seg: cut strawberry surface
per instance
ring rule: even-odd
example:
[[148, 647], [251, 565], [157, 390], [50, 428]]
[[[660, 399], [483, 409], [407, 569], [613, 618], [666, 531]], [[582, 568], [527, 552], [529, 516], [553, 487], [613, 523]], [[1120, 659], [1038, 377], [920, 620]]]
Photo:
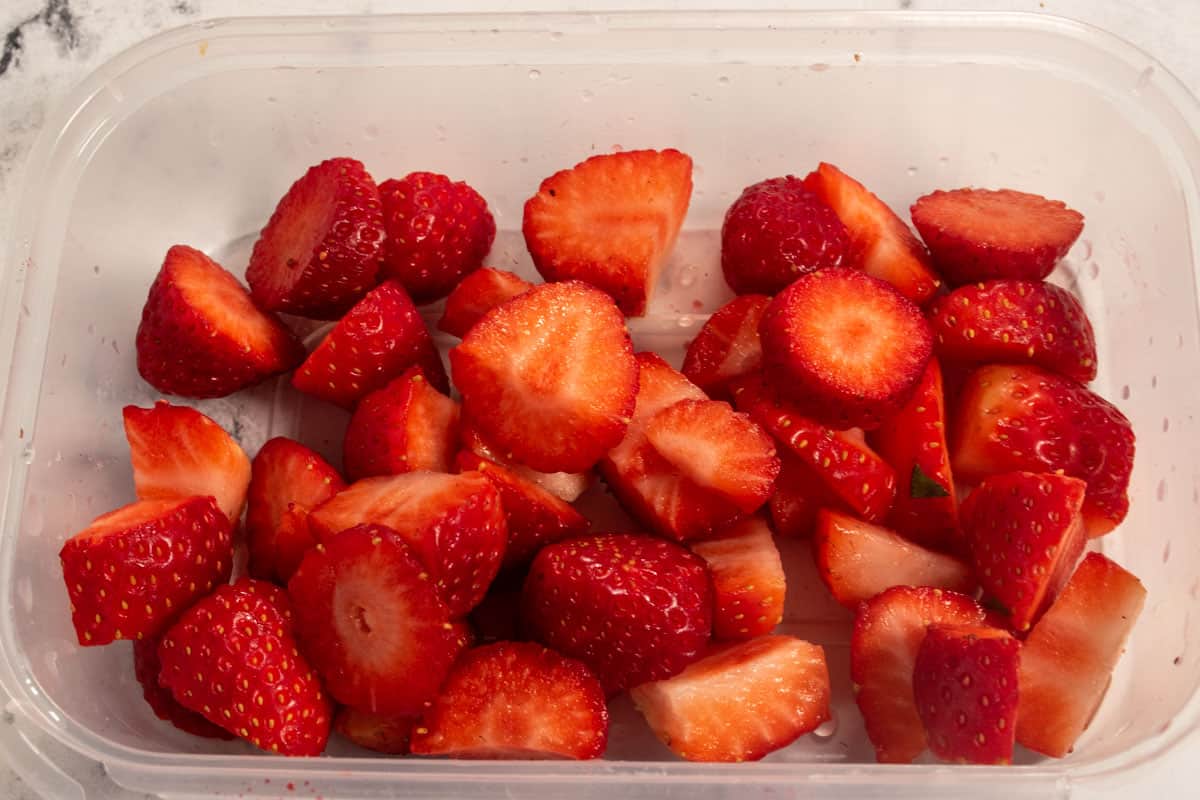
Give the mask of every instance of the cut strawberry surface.
[[358, 710], [348, 707], [341, 707], [334, 720], [334, 729], [352, 743], [373, 751], [393, 755], [407, 755], [410, 751], [409, 745], [412, 729], [418, 718], [418, 715], [389, 716]]
[[142, 688], [143, 697], [158, 718], [169, 722], [177, 728], [195, 736], [228, 740], [235, 738], [233, 734], [209, 721], [202, 715], [183, 706], [176, 701], [171, 691], [159, 684], [161, 665], [158, 653], [160, 637], [137, 639], [133, 643], [133, 657], [135, 676]]
[[539, 486], [567, 503], [575, 502], [592, 484], [595, 476], [591, 471], [575, 472], [559, 472], [547, 473], [534, 470], [513, 460], [511, 454], [506, 454], [484, 440], [481, 434], [466, 420], [460, 426], [461, 444], [465, 450], [485, 459], [504, 466], [522, 478]]
[[713, 578], [714, 598], [713, 634], [715, 639], [732, 640], [749, 639], [768, 634], [782, 621], [786, 588], [786, 580], [779, 552], [774, 543], [770, 530], [761, 518], [751, 517], [724, 528], [718, 537], [694, 544], [691, 549], [705, 561]]
[[773, 530], [780, 536], [787, 538], [803, 538], [812, 535], [816, 523], [817, 513], [821, 508], [844, 508], [845, 504], [828, 488], [816, 472], [803, 460], [784, 449], [780, 454], [781, 468], [767, 506]]
[[713, 398], [725, 399], [729, 397], [730, 382], [759, 370], [762, 364], [762, 351], [759, 334], [759, 323], [771, 299], [763, 295], [747, 294], [730, 301], [712, 315], [689, 345], [682, 367], [683, 374]]
[[533, 285], [511, 272], [484, 267], [463, 278], [447, 297], [443, 313], [437, 325], [440, 330], [461, 338], [490, 310], [529, 290]]

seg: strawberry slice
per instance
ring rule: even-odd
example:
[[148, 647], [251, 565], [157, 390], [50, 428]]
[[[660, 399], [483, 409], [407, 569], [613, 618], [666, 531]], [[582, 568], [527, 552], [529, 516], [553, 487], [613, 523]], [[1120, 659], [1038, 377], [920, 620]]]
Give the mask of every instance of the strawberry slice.
[[303, 359], [303, 346], [277, 318], [258, 309], [236, 278], [200, 251], [183, 245], [171, 246], [148, 295], [136, 335], [137, 369], [143, 379], [163, 393], [199, 398], [226, 396], [297, 366]]
[[622, 312], [629, 316], [644, 316], [662, 265], [673, 247], [688, 207], [692, 190], [692, 158], [672, 148], [663, 151], [637, 150], [594, 156], [541, 182], [538, 192], [524, 204], [523, 235], [536, 268], [547, 281], [577, 280], [587, 282], [611, 295]]
[[560, 472], [546, 473], [537, 471], [512, 460], [511, 454], [504, 454], [484, 440], [479, 431], [466, 420], [460, 426], [461, 442], [464, 450], [505, 467], [520, 477], [544, 489], [565, 502], [571, 503], [577, 500], [594, 482], [594, 475], [591, 471], [579, 472]]
[[580, 282], [539, 285], [486, 315], [450, 353], [453, 378], [462, 396], [464, 413], [486, 439], [531, 468], [545, 472], [580, 472], [588, 469], [623, 437], [638, 387], [637, 368], [624, 318], [605, 294]]
[[928, 247], [934, 264], [950, 284], [957, 285], [1000, 278], [1039, 280], [1046, 277], [1083, 231], [1083, 216], [1061, 202], [1049, 200], [1041, 196], [1006, 189], [992, 190], [964, 188], [951, 191], [937, 191], [919, 198], [911, 209], [912, 220]]
[[438, 329], [463, 339], [469, 330], [490, 310], [529, 290], [533, 285], [511, 272], [484, 267], [466, 276], [452, 291], [447, 298], [442, 316], [437, 324]]
[[914, 664], [927, 627], [932, 624], [977, 625], [984, 620], [984, 610], [970, 598], [959, 593], [928, 587], [897, 586], [887, 590], [859, 606], [851, 642], [851, 676], [856, 691], [855, 700], [865, 720], [868, 736], [875, 747], [877, 760], [884, 763], [909, 763], [927, 748], [926, 736], [914, 699]]
[[822, 508], [844, 508], [845, 504], [828, 488], [815, 470], [804, 460], [785, 449], [780, 451], [781, 468], [776, 480], [774, 490], [767, 506], [772, 526], [777, 535], [787, 538], [802, 538], [810, 536], [814, 530], [818, 511]]
[[766, 636], [719, 648], [673, 677], [639, 686], [631, 691], [634, 702], [660, 740], [679, 756], [690, 761], [713, 762], [755, 761], [789, 744], [831, 718], [829, 677], [823, 648], [800, 639], [779, 635]]
[[603, 688], [583, 664], [534, 643], [501, 642], [469, 651], [450, 672], [440, 693], [414, 729], [412, 752], [421, 755], [436, 755], [470, 759], [593, 759], [602, 755], [607, 745], [608, 715]]
[[1006, 632], [984, 626], [958, 626], [932, 625], [928, 630], [917, 654], [914, 669], [913, 695], [932, 751], [939, 759], [960, 763], [985, 764], [1010, 764], [1014, 747], [1018, 704], [1018, 682], [1020, 643]]
[[149, 410], [129, 405], [123, 409], [124, 428], [130, 451], [136, 493], [139, 499], [182, 499], [198, 495], [212, 495], [234, 525], [239, 519], [244, 508], [251, 476], [251, 463], [239, 444], [209, 417], [189, 407], [176, 406], [160, 400]]
[[942, 282], [932, 268], [926, 249], [900, 217], [860, 183], [832, 165], [824, 162], [804, 179], [804, 186], [831, 207], [845, 226], [850, 240], [850, 250], [846, 263], [858, 266], [869, 275], [892, 284], [903, 295], [916, 304], [924, 304], [936, 291]]
[[1146, 590], [1136, 577], [1098, 552], [1087, 555], [1055, 601], [1031, 631], [1023, 646], [1020, 669], [1017, 741], [1031, 750], [1055, 757], [1066, 756], [1091, 721], [1109, 685], [1112, 672], [1123, 651], [1129, 635], [1145, 604]]
[[608, 695], [645, 682], [674, 675], [702, 654], [712, 629], [712, 583], [704, 561], [678, 545], [649, 536], [629, 534], [608, 534], [587, 536], [546, 546], [534, 559], [525, 583], [522, 602], [524, 624], [534, 638], [566, 655], [582, 660], [599, 678]]
[[818, 511], [813, 543], [818, 574], [838, 602], [851, 609], [894, 586], [928, 586], [968, 594], [974, 591], [976, 582], [969, 566], [956, 558], [921, 547], [887, 529], [830, 509]]
[[729, 398], [730, 382], [759, 370], [762, 364], [762, 351], [759, 333], [759, 322], [771, 299], [763, 295], [747, 294], [736, 298], [723, 306], [712, 315], [689, 345], [683, 362], [682, 371], [685, 376], [713, 398], [725, 399]]
[[377, 752], [393, 755], [407, 755], [410, 751], [410, 741], [412, 729], [419, 715], [389, 716], [355, 709], [348, 707], [341, 707], [338, 711], [333, 724], [334, 729], [353, 744]]
[[997, 363], [1031, 363], [1083, 383], [1091, 381], [1097, 375], [1097, 355], [1093, 329], [1080, 303], [1071, 293], [1057, 286], [1036, 281], [996, 280], [963, 286], [936, 300], [929, 306], [929, 318], [935, 337], [935, 348], [940, 358], [962, 364]]
[[749, 639], [768, 634], [782, 621], [786, 588], [786, 580], [780, 555], [765, 521], [758, 517], [750, 517], [724, 528], [718, 537], [694, 544], [690, 548], [705, 561], [712, 576], [714, 592], [713, 634], [716, 639], [729, 640]]
[[403, 288], [394, 281], [386, 281], [368, 293], [338, 322], [292, 376], [293, 387], [301, 391], [351, 410], [364, 395], [384, 386], [414, 365], [419, 366], [432, 385], [444, 393], [449, 389], [444, 367], [423, 320]]
[[231, 733], [207, 720], [204, 716], [181, 705], [169, 690], [159, 684], [161, 665], [158, 653], [160, 637], [136, 639], [133, 644], [134, 675], [142, 687], [143, 697], [159, 719], [168, 721], [178, 729], [196, 736], [227, 740], [235, 738]]
[[71, 606], [72, 619], [80, 645], [100, 645], [123, 639], [140, 639], [156, 636], [179, 611], [229, 578], [232, 564], [232, 536], [230, 523], [211, 497], [142, 500], [100, 516], [64, 544], [59, 555]]
[[992, 474], [1017, 471], [1060, 473], [1088, 482], [1082, 514], [1091, 538], [1106, 534], [1124, 519], [1129, 505], [1127, 490], [1133, 466], [1135, 439], [1130, 421], [1113, 405], [1075, 382], [1036, 367], [995, 365], [979, 368], [965, 380], [954, 416], [955, 428], [951, 437], [951, 453], [956, 477], [972, 483]]
[[835, 428], [861, 427], [874, 428], [904, 405], [915, 391], [932, 354], [932, 334], [919, 309], [884, 282], [851, 269], [830, 269], [807, 274], [794, 282], [770, 302], [759, 323], [767, 381], [811, 416]]
[[375, 284], [385, 240], [380, 192], [360, 161], [348, 158], [332, 158], [312, 167], [287, 190], [255, 243], [245, 275], [254, 301], [260, 308], [320, 319], [338, 319]]
[[422, 470], [447, 473], [459, 439], [459, 405], [432, 386], [418, 366], [414, 366], [385, 386], [366, 395], [359, 401], [346, 430], [343, 446], [343, 465], [350, 480]]
[[246, 527], [249, 555], [249, 571], [252, 576], [286, 585], [304, 555], [317, 542], [307, 524], [307, 513], [346, 487], [338, 472], [315, 452], [300, 443], [284, 437], [276, 437], [264, 444], [253, 459], [246, 514]]

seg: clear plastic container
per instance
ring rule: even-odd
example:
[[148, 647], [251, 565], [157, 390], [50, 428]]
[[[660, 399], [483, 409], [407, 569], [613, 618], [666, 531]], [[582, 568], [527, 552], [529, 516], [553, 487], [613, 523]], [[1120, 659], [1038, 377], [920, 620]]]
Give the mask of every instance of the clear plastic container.
[[[83, 797], [81, 786], [52, 763], [67, 751], [94, 759], [122, 786], [169, 796], [283, 791], [289, 781], [303, 794], [436, 797], [533, 796], [688, 798], [798, 792], [861, 797], [1062, 796], [1106, 784], [1160, 757], [1196, 727], [1200, 706], [1200, 539], [1200, 329], [1197, 312], [1200, 112], [1195, 100], [1152, 59], [1108, 33], [1039, 14], [773, 13], [248, 19], [204, 23], [156, 36], [94, 73], [44, 133], [33, 155], [6, 257], [0, 324], [0, 449], [0, 675], [14, 723], [0, 727], [9, 758], [52, 797]], [[1086, 215], [1088, 228], [1055, 278], [1078, 292], [1096, 324], [1101, 358], [1098, 388], [1130, 414], [1139, 437], [1131, 515], [1101, 546], [1145, 581], [1150, 600], [1099, 714], [1072, 757], [1053, 762], [1024, 755], [1013, 769], [874, 765], [849, 693], [846, 615], [814, 583], [804, 546], [789, 549], [790, 594], [786, 628], [827, 646], [837, 696], [837, 724], [755, 765], [709, 766], [680, 763], [652, 739], [626, 702], [617, 702], [610, 760], [591, 763], [495, 763], [378, 759], [334, 747], [332, 758], [288, 761], [185, 735], [152, 717], [133, 680], [128, 645], [83, 650], [74, 643], [56, 554], [66, 536], [133, 495], [119, 409], [156, 397], [135, 373], [133, 338], [146, 290], [168, 245], [181, 241], [206, 249], [237, 273], [275, 200], [305, 167], [333, 154], [358, 156], [379, 179], [427, 167], [473, 182], [493, 207], [500, 230], [491, 264], [530, 272], [519, 231], [521, 206], [542, 177], [592, 153], [643, 146], [676, 146], [696, 159], [695, 192], [684, 232], [649, 317], [632, 324], [639, 343], [675, 356], [724, 295], [717, 267], [717, 233], [724, 210], [745, 184], [830, 160], [864, 181], [898, 210], [934, 187], [1009, 185], [1063, 199]], [[295, 433], [313, 414], [290, 390], [273, 385], [199, 406], [233, 429], [250, 452], [275, 433]], [[336, 419], [324, 440], [336, 442]]]

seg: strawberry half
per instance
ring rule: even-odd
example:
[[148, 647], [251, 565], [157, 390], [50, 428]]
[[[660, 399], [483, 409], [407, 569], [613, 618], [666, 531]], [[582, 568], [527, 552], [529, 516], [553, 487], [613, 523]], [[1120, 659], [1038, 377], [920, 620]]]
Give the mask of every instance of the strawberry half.
[[386, 281], [371, 291], [352, 307], [332, 329], [293, 375], [292, 384], [298, 390], [350, 409], [366, 394], [382, 387], [414, 365], [419, 366], [432, 385], [444, 393], [449, 390], [444, 367], [423, 320], [403, 288], [394, 281]]
[[1056, 600], [1028, 635], [1022, 650], [1016, 740], [1031, 750], [1055, 757], [1065, 756], [1091, 721], [1109, 685], [1112, 672], [1123, 651], [1129, 635], [1145, 604], [1146, 590], [1136, 577], [1099, 553], [1090, 553], [1081, 563]]
[[505, 467], [520, 477], [544, 489], [565, 502], [571, 503], [578, 499], [594, 482], [594, 475], [591, 471], [575, 472], [559, 472], [547, 473], [534, 470], [513, 460], [511, 454], [505, 454], [484, 440], [481, 433], [466, 421], [460, 426], [461, 444], [466, 451]]
[[758, 324], [771, 299], [763, 295], [747, 294], [736, 298], [723, 306], [712, 315], [689, 345], [683, 362], [682, 373], [711, 397], [725, 399], [729, 397], [730, 382], [759, 370], [762, 364], [762, 352]]
[[713, 634], [715, 639], [730, 640], [750, 639], [768, 634], [782, 621], [786, 588], [786, 581], [781, 559], [767, 524], [759, 517], [749, 517], [722, 530], [719, 537], [694, 544], [690, 548], [706, 562], [712, 577], [714, 592]]
[[59, 555], [71, 606], [72, 619], [80, 645], [101, 645], [123, 639], [140, 639], [156, 636], [184, 607], [229, 579], [232, 563], [232, 538], [230, 522], [210, 496], [184, 499], [156, 499], [139, 501], [99, 517], [63, 545]]
[[955, 285], [1001, 278], [1039, 280], [1046, 277], [1083, 231], [1083, 216], [1058, 201], [1051, 201], [1041, 196], [1006, 189], [992, 190], [963, 188], [951, 191], [937, 191], [919, 198], [911, 209], [912, 220], [928, 247], [935, 265], [948, 282]]
[[467, 333], [488, 311], [529, 290], [533, 285], [511, 272], [484, 267], [463, 278], [447, 297], [442, 316], [437, 324], [438, 329], [460, 338], [465, 337]]
[[181, 705], [169, 690], [159, 684], [161, 668], [158, 652], [160, 637], [141, 638], [133, 642], [133, 659], [135, 676], [142, 688], [143, 697], [159, 719], [168, 721], [178, 729], [196, 736], [228, 740], [235, 738], [231, 733], [207, 720], [204, 716]]
[[884, 282], [854, 270], [830, 269], [807, 274], [794, 282], [768, 305], [760, 324], [765, 374], [769, 383], [813, 417], [835, 428], [874, 427], [901, 408], [914, 392], [932, 355], [932, 334], [919, 309]]
[[803, 538], [812, 535], [816, 523], [817, 513], [821, 508], [842, 508], [846, 505], [827, 487], [821, 477], [806, 462], [784, 448], [780, 452], [781, 468], [776, 480], [774, 490], [767, 506], [771, 524], [776, 534], [786, 538]]
[[637, 686], [631, 693], [635, 704], [659, 739], [679, 756], [690, 761], [715, 762], [755, 761], [786, 746], [830, 719], [830, 683], [824, 652], [820, 646], [788, 636], [767, 636], [719, 648], [671, 678]]
[[360, 161], [348, 158], [333, 158], [312, 167], [292, 185], [279, 202], [253, 248], [245, 276], [255, 302], [260, 308], [320, 319], [338, 319], [375, 284], [384, 242], [384, 227], [379, 189]]
[[139, 499], [182, 499], [198, 495], [212, 495], [234, 525], [240, 519], [251, 478], [251, 462], [237, 442], [212, 419], [192, 408], [172, 405], [160, 400], [150, 410], [127, 405], [123, 410], [124, 428], [130, 451], [136, 493]]
[[487, 314], [449, 354], [454, 381], [461, 394], [464, 413], [487, 440], [530, 467], [543, 472], [577, 472], [587, 470], [624, 436], [638, 386], [637, 368], [624, 318], [605, 294], [582, 283], [573, 281], [538, 286]]
[[412, 751], [416, 754], [472, 759], [592, 759], [604, 754], [608, 735], [608, 715], [603, 688], [583, 664], [534, 643], [502, 642], [471, 650], [454, 666], [438, 696], [414, 729]]
[[642, 316], [653, 293], [661, 266], [674, 245], [688, 207], [692, 189], [692, 159], [675, 149], [659, 150], [637, 150], [594, 156], [541, 182], [538, 192], [524, 204], [523, 235], [536, 268], [547, 281], [577, 280], [587, 282], [609, 294], [626, 316]]
[[1097, 375], [1097, 355], [1093, 329], [1079, 301], [1069, 292], [1059, 287], [1037, 281], [995, 280], [961, 287], [933, 302], [929, 308], [929, 318], [935, 337], [935, 348], [939, 356], [948, 361], [963, 364], [996, 363], [1031, 363], [1083, 383], [1091, 381]]
[[148, 295], [136, 335], [137, 369], [142, 378], [162, 393], [199, 398], [226, 396], [297, 366], [305, 356], [300, 342], [277, 318], [258, 309], [235, 277], [200, 251], [181, 245], [170, 247]]
[[377, 752], [393, 755], [407, 755], [410, 751], [411, 731], [419, 716], [415, 715], [391, 716], [362, 711], [347, 707], [341, 707], [338, 711], [333, 724], [334, 729], [353, 744]]
[[674, 675], [702, 654], [712, 628], [712, 584], [704, 561], [678, 545], [653, 537], [629, 534], [603, 534], [565, 541], [544, 547], [534, 559], [525, 583], [522, 602], [524, 623], [534, 638], [562, 653], [582, 661], [598, 676], [608, 695], [645, 682]]
[[1020, 643], [1004, 631], [984, 626], [956, 626], [934, 625], [929, 627], [917, 654], [914, 669], [913, 693], [930, 748], [937, 757], [946, 761], [977, 764], [1011, 764], [1017, 724]]

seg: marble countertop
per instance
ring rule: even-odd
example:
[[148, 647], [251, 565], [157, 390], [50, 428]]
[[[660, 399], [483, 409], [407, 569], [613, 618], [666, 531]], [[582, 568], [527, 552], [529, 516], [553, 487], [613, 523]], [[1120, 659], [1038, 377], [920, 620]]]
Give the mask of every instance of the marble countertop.
[[[1200, 94], [1200, 48], [1195, 47], [1196, 34], [1200, 32], [1200, 2], [1193, 0], [934, 0], [780, 1], [684, 0], [652, 2], [580, 2], [576, 0], [344, 0], [266, 0], [250, 3], [240, 0], [4, 0], [0, 5], [0, 231], [6, 231], [18, 188], [22, 164], [47, 115], [84, 76], [116, 54], [152, 34], [198, 20], [225, 16], [335, 13], [339, 14], [485, 10], [493, 11], [658, 8], [725, 8], [742, 6], [774, 8], [833, 7], [874, 8], [1020, 10], [1067, 16], [1113, 31], [1155, 56], [1194, 92]], [[1200, 752], [1200, 740], [1193, 739], [1191, 746], [1178, 749], [1156, 769], [1139, 774], [1137, 785], [1113, 785], [1111, 797], [1183, 796], [1183, 785], [1194, 785], [1199, 772], [1192, 762]], [[103, 768], [76, 758], [68, 771], [95, 797], [122, 799], [139, 797], [116, 788], [105, 778]], [[0, 799], [31, 800], [38, 797], [0, 757]]]

